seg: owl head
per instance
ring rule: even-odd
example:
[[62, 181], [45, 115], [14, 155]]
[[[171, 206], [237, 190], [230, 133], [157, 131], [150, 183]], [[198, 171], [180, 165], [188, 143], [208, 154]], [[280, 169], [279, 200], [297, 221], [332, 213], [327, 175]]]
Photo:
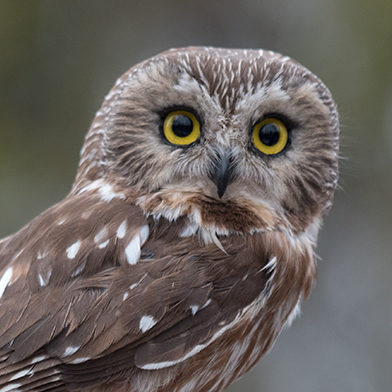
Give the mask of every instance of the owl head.
[[337, 160], [339, 127], [336, 106], [328, 89], [317, 77], [304, 67], [289, 58], [273, 52], [260, 50], [237, 50], [199, 47], [192, 47], [166, 51], [133, 67], [116, 82], [97, 114], [86, 139], [73, 192], [79, 192], [93, 181], [103, 181], [132, 196], [147, 214], [172, 220], [184, 215], [197, 226], [211, 227], [218, 234], [272, 230], [286, 230], [299, 234], [311, 227], [318, 227], [320, 220], [330, 207], [338, 175], [338, 164]]

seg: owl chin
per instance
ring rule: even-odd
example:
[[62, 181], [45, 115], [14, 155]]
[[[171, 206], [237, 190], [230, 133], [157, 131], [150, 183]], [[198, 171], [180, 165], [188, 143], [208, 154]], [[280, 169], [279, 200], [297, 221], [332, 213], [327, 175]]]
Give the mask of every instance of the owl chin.
[[201, 191], [185, 191], [181, 189], [168, 188], [139, 197], [137, 203], [144, 211], [148, 215], [158, 219], [164, 218], [170, 221], [175, 221], [180, 218], [188, 218], [190, 223], [196, 227], [205, 230], [212, 231], [218, 235], [241, 234], [251, 234], [256, 232], [271, 231], [278, 230], [281, 221], [272, 208], [265, 203], [259, 202], [255, 202], [244, 196], [240, 196], [233, 199], [227, 197], [223, 199], [208, 195]]

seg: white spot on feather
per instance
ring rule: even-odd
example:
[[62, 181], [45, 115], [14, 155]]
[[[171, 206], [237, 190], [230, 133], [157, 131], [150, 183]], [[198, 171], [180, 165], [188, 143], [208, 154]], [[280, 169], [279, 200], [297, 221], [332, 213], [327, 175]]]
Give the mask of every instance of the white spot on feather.
[[139, 285], [138, 281], [137, 283], [135, 283], [129, 286], [129, 287], [131, 290], [138, 286]]
[[13, 383], [15, 384], [10, 384], [0, 389], [0, 392], [7, 392], [11, 391], [13, 392], [17, 392], [20, 391], [16, 388], [18, 388], [23, 384], [17, 383]]
[[96, 234], [94, 238], [94, 242], [97, 243], [101, 242], [107, 234], [108, 231], [107, 230], [106, 226], [105, 226]]
[[83, 262], [71, 275], [71, 277], [75, 277], [81, 274], [85, 268], [86, 266], [86, 262]]
[[127, 290], [123, 295], [123, 296], [122, 300], [124, 301], [129, 297], [129, 293]]
[[32, 376], [34, 374], [34, 370], [33, 372], [32, 367], [30, 367], [30, 368], [22, 370], [18, 372], [11, 377], [9, 381], [13, 381], [19, 378], [21, 378], [27, 375]]
[[143, 225], [140, 229], [140, 240], [142, 246], [147, 240], [149, 235], [149, 226], [147, 225]]
[[97, 190], [98, 190], [100, 198], [104, 201], [106, 202], [110, 202], [113, 198], [125, 199], [125, 196], [121, 193], [115, 192], [112, 185], [104, 182], [105, 181], [100, 180], [96, 180], [87, 185], [81, 189], [79, 193], [83, 193], [88, 191]]
[[66, 249], [67, 257], [70, 259], [74, 259], [76, 256], [80, 248], [81, 242], [82, 241], [78, 240]]
[[87, 357], [82, 357], [80, 358], [74, 359], [74, 360], [70, 362], [73, 364], [77, 364], [85, 362], [89, 360], [91, 358]]
[[48, 270], [46, 274], [46, 277], [43, 276], [43, 274], [39, 274], [38, 277], [40, 286], [43, 287], [47, 285], [50, 279], [52, 272], [51, 270]]
[[226, 325], [217, 331], [206, 343], [197, 345], [195, 346], [181, 358], [176, 360], [170, 361], [162, 361], [164, 362], [146, 364], [140, 367], [141, 369], [148, 370], [160, 369], [172, 366], [181, 362], [195, 355], [201, 351], [225, 333], [229, 329], [238, 322], [239, 315], [230, 323]]
[[99, 244], [98, 247], [99, 249], [103, 249], [104, 248], [109, 244], [110, 240], [109, 239]]
[[[139, 366], [139, 368], [147, 370], [151, 370], [160, 369], [172, 366], [182, 362], [195, 355], [211, 344], [221, 336], [228, 330], [232, 328], [245, 318], [253, 319], [257, 315], [259, 314], [260, 310], [265, 304], [265, 298], [262, 292], [257, 299], [247, 306], [238, 312], [234, 319], [228, 323], [224, 325], [225, 321], [221, 321], [222, 328], [216, 331], [212, 337], [207, 341], [205, 343], [196, 345], [182, 357], [171, 361], [165, 361], [153, 363], [150, 363]], [[208, 303], [209, 301], [205, 302]]]
[[208, 299], [200, 309], [204, 309], [205, 308], [211, 303], [211, 299]]
[[139, 329], [143, 332], [145, 332], [149, 330], [156, 325], [157, 321], [151, 316], [150, 315], [146, 315], [141, 317], [139, 324]]
[[65, 357], [70, 356], [72, 355], [80, 349], [80, 346], [71, 346], [67, 347], [63, 354]]
[[127, 220], [124, 220], [120, 225], [117, 230], [117, 236], [119, 239], [123, 239], [125, 236], [127, 228]]
[[0, 280], [0, 299], [3, 295], [5, 290], [10, 282], [12, 278], [13, 272], [13, 268], [11, 267], [9, 267], [2, 276]]
[[86, 210], [82, 213], [81, 218], [86, 220], [89, 219], [90, 215], [91, 217], [92, 210], [90, 209], [91, 210]]
[[106, 202], [110, 202], [113, 198], [125, 199], [125, 197], [122, 193], [118, 193], [114, 191], [112, 185], [108, 184], [103, 184], [99, 189], [99, 193], [102, 200]]
[[141, 249], [140, 238], [139, 234], [138, 234], [134, 236], [125, 249], [126, 259], [127, 257], [127, 262], [132, 265], [135, 265], [138, 261], [140, 257]]
[[37, 255], [37, 259], [40, 260], [47, 256], [47, 253], [45, 252], [39, 251]]
[[30, 361], [30, 364], [32, 364], [43, 361], [43, 360], [47, 359], [47, 356], [43, 355], [35, 357]]
[[190, 308], [193, 316], [194, 315], [195, 315], [199, 309], [199, 306], [197, 305], [191, 305]]

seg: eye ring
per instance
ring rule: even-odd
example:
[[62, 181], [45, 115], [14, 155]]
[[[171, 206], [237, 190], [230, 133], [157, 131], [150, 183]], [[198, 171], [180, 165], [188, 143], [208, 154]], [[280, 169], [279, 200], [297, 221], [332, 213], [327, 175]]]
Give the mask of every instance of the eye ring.
[[281, 120], [275, 117], [268, 117], [254, 125], [252, 130], [251, 141], [253, 145], [257, 150], [266, 155], [276, 155], [282, 152], [287, 146], [289, 142], [289, 133], [287, 128]]
[[200, 123], [194, 114], [187, 110], [182, 109], [180, 110], [174, 110], [170, 112], [164, 117], [162, 125], [162, 135], [167, 142], [173, 145], [181, 147], [186, 147], [194, 143], [199, 139], [201, 131], [200, 130]]

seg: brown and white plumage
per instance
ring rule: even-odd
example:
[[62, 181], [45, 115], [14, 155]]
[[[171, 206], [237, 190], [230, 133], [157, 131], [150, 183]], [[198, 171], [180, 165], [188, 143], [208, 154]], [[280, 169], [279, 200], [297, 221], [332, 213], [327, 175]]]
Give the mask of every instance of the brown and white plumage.
[[[315, 244], [320, 223], [331, 206], [337, 179], [338, 115], [329, 91], [312, 73], [294, 61], [273, 52], [208, 48], [185, 48], [165, 52], [132, 68], [118, 80], [98, 112], [82, 149], [78, 173], [70, 194], [62, 201], [33, 220], [18, 232], [0, 241], [0, 391], [222, 391], [252, 367], [270, 347], [284, 325], [290, 322], [309, 293], [315, 278]], [[257, 154], [251, 146], [250, 131], [253, 124], [271, 113], [290, 122], [290, 143], [283, 153], [272, 156]], [[173, 108], [188, 108], [197, 113], [202, 126], [199, 140], [188, 148], [180, 148], [164, 141], [160, 130], [165, 113]], [[224, 164], [231, 169], [223, 187], [215, 177]]]

